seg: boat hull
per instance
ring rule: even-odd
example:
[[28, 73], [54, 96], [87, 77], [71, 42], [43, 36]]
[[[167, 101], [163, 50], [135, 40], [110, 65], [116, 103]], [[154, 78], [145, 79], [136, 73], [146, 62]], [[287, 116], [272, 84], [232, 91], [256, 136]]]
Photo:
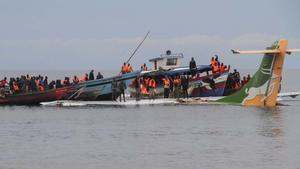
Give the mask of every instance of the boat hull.
[[[114, 78], [117, 82], [124, 81], [124, 82], [128, 87], [132, 82], [132, 81], [140, 75], [140, 71], [130, 73], [121, 75], [103, 79], [99, 79], [85, 82], [81, 82], [73, 87], [78, 89], [79, 90], [75, 94], [68, 99], [69, 100], [74, 100], [93, 101], [97, 101], [112, 100], [112, 85], [111, 85]], [[117, 92], [117, 97], [119, 96], [119, 92]]]
[[[223, 96], [228, 76], [228, 72], [225, 72], [221, 74], [213, 74], [208, 76], [202, 77], [198, 77], [191, 79], [190, 78], [188, 91], [189, 97], [210, 97]], [[156, 88], [155, 92], [157, 97], [163, 97], [164, 93], [163, 83], [159, 83]], [[135, 96], [136, 95], [135, 91], [134, 86], [135, 85], [131, 84], [129, 90], [131, 96]], [[147, 93], [142, 93], [143, 98], [144, 97], [148, 97], [150, 95]]]
[[4, 98], [0, 98], [0, 105], [38, 105], [42, 102], [46, 102], [53, 101], [57, 100], [64, 99], [64, 98], [69, 90], [72, 88], [70, 87], [65, 87], [61, 88], [48, 90], [41, 92], [40, 91], [34, 92], [25, 93], [10, 95], [8, 95]]

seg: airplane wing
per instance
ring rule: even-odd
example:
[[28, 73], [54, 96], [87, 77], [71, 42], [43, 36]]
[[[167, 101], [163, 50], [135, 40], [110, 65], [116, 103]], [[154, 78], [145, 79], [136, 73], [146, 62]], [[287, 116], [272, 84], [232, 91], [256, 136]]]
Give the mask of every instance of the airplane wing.
[[267, 54], [280, 53], [280, 51], [278, 50], [247, 50], [249, 51], [241, 50], [233, 49], [231, 50], [233, 54]]
[[[273, 54], [280, 53], [280, 50], [276, 49], [272, 50], [243, 50], [233, 49], [231, 50], [233, 54]], [[294, 52], [300, 52], [300, 49], [287, 49], [286, 52], [288, 54], [290, 54]]]
[[288, 97], [295, 98], [300, 95], [300, 92], [289, 92], [285, 93], [279, 93], [278, 96], [279, 98]]

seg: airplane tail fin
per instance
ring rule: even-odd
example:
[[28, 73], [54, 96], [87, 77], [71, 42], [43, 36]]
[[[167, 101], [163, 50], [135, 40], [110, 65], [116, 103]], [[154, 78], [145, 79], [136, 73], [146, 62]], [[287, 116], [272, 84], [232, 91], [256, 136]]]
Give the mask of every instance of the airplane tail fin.
[[234, 54], [264, 54], [261, 64], [258, 70], [247, 84], [243, 86], [240, 90], [231, 95], [225, 97], [217, 101], [222, 102], [228, 103], [239, 104], [247, 106], [275, 106], [277, 103], [277, 98], [280, 85], [282, 77], [282, 73], [285, 56], [286, 53], [291, 55], [291, 52], [296, 52], [300, 51], [299, 49], [287, 49], [288, 41], [286, 40], [279, 40], [265, 50], [255, 51], [248, 51], [232, 50]]

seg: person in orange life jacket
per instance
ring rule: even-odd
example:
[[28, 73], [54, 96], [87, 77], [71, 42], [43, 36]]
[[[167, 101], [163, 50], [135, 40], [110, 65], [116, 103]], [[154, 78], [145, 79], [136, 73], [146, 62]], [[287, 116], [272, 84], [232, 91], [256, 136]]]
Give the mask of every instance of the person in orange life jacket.
[[216, 63], [212, 66], [213, 70], [213, 73], [217, 73], [219, 70], [218, 62], [214, 62]]
[[226, 66], [222, 63], [221, 62], [220, 68], [220, 72], [223, 73], [225, 72], [226, 68]]
[[124, 61], [124, 63], [121, 68], [121, 73], [124, 74], [127, 72], [127, 65]]
[[20, 89], [16, 82], [17, 81], [13, 81], [13, 86], [12, 90], [13, 88], [13, 93], [19, 93]]
[[149, 83], [150, 97], [151, 99], [155, 99], [155, 92], [156, 86], [156, 82], [154, 78], [150, 78]]
[[177, 76], [176, 78], [175, 76], [174, 83], [174, 96], [175, 98], [179, 98], [180, 96], [180, 92], [181, 94], [180, 90], [181, 84], [181, 80], [179, 76]]
[[132, 72], [132, 68], [130, 64], [128, 62], [127, 66], [127, 70], [126, 73], [131, 73]]
[[170, 90], [170, 79], [166, 76], [167, 77], [163, 78], [164, 92], [164, 98], [169, 98]]
[[215, 60], [213, 56], [211, 59], [211, 63], [210, 64], [211, 66], [215, 65]]
[[145, 63], [141, 66], [141, 70], [143, 71], [147, 71], [148, 69]]
[[8, 85], [7, 78], [8, 77], [4, 77], [4, 79], [0, 81], [0, 88], [3, 88]]
[[88, 78], [88, 74], [85, 74], [80, 81], [83, 82], [90, 80]]

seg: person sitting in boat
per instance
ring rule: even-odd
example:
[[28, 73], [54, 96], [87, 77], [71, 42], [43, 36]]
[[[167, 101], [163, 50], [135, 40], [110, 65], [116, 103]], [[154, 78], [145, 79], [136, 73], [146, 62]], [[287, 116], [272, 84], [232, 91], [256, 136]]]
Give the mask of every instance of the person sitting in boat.
[[87, 73], [81, 78], [80, 82], [85, 82], [89, 80], [88, 78], [88, 74]]
[[63, 82], [64, 87], [65, 86], [69, 86], [70, 84], [70, 78], [69, 77], [65, 77], [65, 78]]
[[193, 77], [194, 75], [195, 77], [195, 75], [197, 72], [197, 66], [195, 61], [193, 57], [192, 57], [190, 62], [189, 65], [190, 71]]
[[124, 102], [126, 102], [125, 97], [125, 95], [126, 86], [125, 82], [122, 80], [121, 80], [118, 85], [118, 87], [120, 94], [119, 99], [120, 97], [120, 102], [122, 102], [122, 95], [123, 97]]
[[225, 63], [221, 63], [220, 68], [220, 73], [224, 73], [226, 70], [227, 66], [225, 65], [223, 64]]
[[98, 72], [96, 79], [103, 79], [104, 78], [102, 74], [100, 73], [102, 72]]
[[249, 73], [247, 76], [247, 81], [248, 83], [251, 79], [251, 77]]
[[16, 94], [20, 92], [20, 88], [15, 80], [13, 82], [12, 90], [13, 94]]
[[77, 76], [75, 75], [72, 80], [73, 82], [73, 84], [78, 84], [79, 82], [79, 80]]
[[142, 72], [143, 71], [147, 71], [148, 69], [146, 65], [146, 63], [144, 63], [141, 67]]
[[45, 78], [43, 82], [43, 85], [47, 90], [48, 86], [48, 77], [46, 75]]
[[55, 81], [53, 80], [49, 83], [48, 88], [50, 89], [54, 89], [55, 87]]
[[214, 74], [219, 72], [219, 67], [218, 62], [214, 62], [214, 65], [212, 65], [212, 69], [213, 73]]
[[55, 88], [61, 88], [62, 87], [61, 80], [59, 79], [57, 79], [55, 84]]
[[94, 76], [94, 70], [91, 70], [89, 74], [89, 80], [94, 80], [95, 79]]
[[0, 98], [5, 98], [6, 97], [5, 92], [5, 88], [4, 87], [0, 87]]

